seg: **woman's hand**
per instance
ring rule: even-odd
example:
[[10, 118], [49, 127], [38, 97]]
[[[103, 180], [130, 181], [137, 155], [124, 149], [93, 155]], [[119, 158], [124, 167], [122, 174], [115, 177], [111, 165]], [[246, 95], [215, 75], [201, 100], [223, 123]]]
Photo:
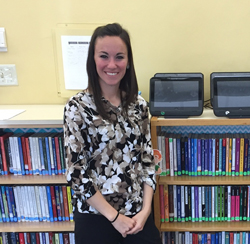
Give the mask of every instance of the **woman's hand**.
[[135, 222], [136, 223], [133, 228], [129, 230], [126, 234], [136, 234], [142, 230], [143, 230], [145, 224], [148, 218], [149, 214], [147, 211], [143, 211], [143, 210], [141, 211], [132, 218]]
[[118, 218], [112, 223], [116, 230], [120, 232], [124, 238], [125, 238], [130, 230], [134, 229], [135, 225], [136, 227], [136, 223], [135, 219], [124, 216], [126, 215], [119, 214]]

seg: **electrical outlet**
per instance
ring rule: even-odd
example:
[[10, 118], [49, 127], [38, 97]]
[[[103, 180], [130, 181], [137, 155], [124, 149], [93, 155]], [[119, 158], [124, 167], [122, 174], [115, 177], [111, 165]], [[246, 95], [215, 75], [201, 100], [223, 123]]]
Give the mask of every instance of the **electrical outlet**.
[[9, 86], [18, 85], [16, 70], [16, 68], [14, 64], [11, 64], [7, 65], [0, 65], [0, 86]]

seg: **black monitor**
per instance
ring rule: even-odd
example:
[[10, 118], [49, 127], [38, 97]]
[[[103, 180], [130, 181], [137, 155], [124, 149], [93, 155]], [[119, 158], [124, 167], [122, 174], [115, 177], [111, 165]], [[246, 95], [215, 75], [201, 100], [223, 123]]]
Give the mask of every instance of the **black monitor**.
[[210, 89], [211, 103], [213, 107], [214, 114], [219, 117], [239, 118], [250, 117], [250, 72], [213, 72], [210, 76]]
[[202, 114], [203, 110], [204, 94], [204, 79], [202, 73], [156, 73], [155, 76], [150, 79], [150, 112], [152, 116], [159, 116], [179, 118], [184, 117], [194, 116], [198, 116]]

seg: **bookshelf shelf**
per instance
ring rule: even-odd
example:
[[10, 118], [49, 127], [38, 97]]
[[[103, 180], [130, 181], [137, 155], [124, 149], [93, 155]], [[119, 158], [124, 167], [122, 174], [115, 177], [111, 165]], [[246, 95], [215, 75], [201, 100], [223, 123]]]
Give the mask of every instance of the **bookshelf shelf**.
[[[182, 232], [188, 231], [193, 232], [197, 231], [201, 232], [236, 231], [250, 231], [250, 226], [249, 222], [239, 221], [241, 222], [183, 222], [161, 223], [160, 214], [160, 202], [159, 185], [197, 185], [201, 186], [225, 185], [250, 185], [250, 176], [234, 176], [236, 177], [228, 176], [157, 176], [157, 187], [154, 196], [154, 213], [155, 223], [158, 229], [165, 232], [176, 231]], [[151, 135], [153, 148], [157, 148], [157, 133], [161, 131], [161, 127], [167, 128], [168, 132], [178, 131], [174, 128], [196, 128], [196, 133], [199, 133], [200, 128], [207, 128], [220, 126], [225, 127], [226, 133], [231, 133], [231, 127], [235, 126], [239, 126], [242, 128], [247, 128], [249, 134], [250, 119], [232, 119], [214, 116], [212, 109], [205, 109], [202, 115], [198, 117], [180, 118], [181, 119], [165, 118], [151, 117]]]
[[54, 184], [64, 184], [68, 183], [66, 181], [65, 175], [45, 176], [38, 175], [22, 176], [8, 175], [6, 176], [0, 176], [0, 185], [14, 185], [18, 184], [25, 185], [35, 185]]
[[73, 232], [74, 230], [74, 222], [28, 222], [16, 223], [12, 223], [8, 222], [10, 223], [0, 223], [0, 232]]

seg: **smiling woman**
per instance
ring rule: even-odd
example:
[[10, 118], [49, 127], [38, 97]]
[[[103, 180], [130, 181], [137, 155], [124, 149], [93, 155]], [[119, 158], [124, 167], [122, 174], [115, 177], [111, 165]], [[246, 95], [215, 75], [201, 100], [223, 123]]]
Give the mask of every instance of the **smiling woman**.
[[160, 236], [151, 215], [151, 203], [156, 184], [155, 177], [155, 167], [151, 139], [147, 103], [138, 93], [138, 87], [133, 62], [132, 50], [128, 33], [118, 24], [110, 24], [97, 28], [94, 32], [91, 39], [87, 61], [88, 89], [73, 96], [65, 106], [64, 115], [64, 136], [67, 170], [67, 180], [74, 191], [74, 212], [76, 244], [83, 243], [88, 244], [116, 244], [120, 243], [139, 244], [161, 244]]

